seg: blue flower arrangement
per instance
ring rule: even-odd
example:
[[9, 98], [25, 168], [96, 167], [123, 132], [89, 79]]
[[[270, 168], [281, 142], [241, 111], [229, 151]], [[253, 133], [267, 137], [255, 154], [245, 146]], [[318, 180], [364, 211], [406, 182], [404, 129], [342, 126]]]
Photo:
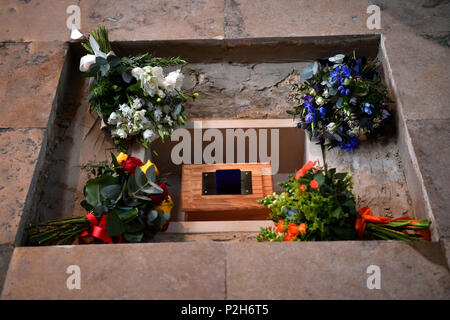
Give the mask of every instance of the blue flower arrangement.
[[378, 134], [391, 116], [388, 106], [390, 100], [387, 95], [387, 87], [383, 85], [378, 71], [379, 63], [377, 59], [369, 60], [364, 57], [347, 56], [339, 54], [324, 60], [315, 61], [312, 65], [305, 68], [299, 73], [304, 82], [295, 85], [291, 97], [298, 105], [292, 110], [287, 113], [299, 118], [298, 127], [307, 131], [311, 140], [315, 140], [329, 149], [338, 146], [348, 152], [353, 151], [361, 141], [366, 140], [367, 136]]

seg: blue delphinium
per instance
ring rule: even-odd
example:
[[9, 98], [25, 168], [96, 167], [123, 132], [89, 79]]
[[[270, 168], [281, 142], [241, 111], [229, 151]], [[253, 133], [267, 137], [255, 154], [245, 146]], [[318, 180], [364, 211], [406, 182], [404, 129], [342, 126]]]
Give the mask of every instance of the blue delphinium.
[[315, 123], [316, 119], [316, 117], [314, 113], [308, 113], [305, 118], [305, 121], [308, 123]]
[[325, 116], [327, 111], [325, 107], [321, 107], [319, 110], [320, 117], [323, 119]]
[[350, 136], [348, 140], [349, 143], [347, 144], [342, 141], [339, 143], [339, 147], [342, 149], [344, 149], [348, 152], [350, 152], [356, 148], [359, 143], [359, 139], [355, 136]]
[[346, 95], [350, 94], [350, 90], [344, 86], [342, 85], [341, 84], [338, 88], [338, 90], [341, 94], [345, 94]]
[[370, 115], [372, 114], [372, 110], [374, 107], [375, 106], [371, 104], [366, 102], [364, 105], [363, 110], [366, 114]]
[[351, 70], [349, 67], [340, 65], [329, 72], [333, 82], [337, 82], [340, 85], [343, 81], [351, 76]]

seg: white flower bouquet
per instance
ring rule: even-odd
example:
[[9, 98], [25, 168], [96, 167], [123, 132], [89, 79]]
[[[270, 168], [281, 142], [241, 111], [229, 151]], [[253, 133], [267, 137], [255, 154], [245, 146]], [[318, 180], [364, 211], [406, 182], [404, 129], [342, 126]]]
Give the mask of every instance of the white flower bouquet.
[[187, 119], [183, 105], [189, 98], [195, 99], [199, 96], [195, 93], [191, 95], [182, 92], [183, 75], [180, 69], [164, 75], [164, 67], [183, 65], [187, 62], [178, 57], [174, 58], [167, 58], [155, 57], [148, 53], [127, 57], [118, 58], [112, 50], [108, 37], [108, 31], [103, 27], [99, 27], [98, 30], [92, 32], [82, 45], [89, 53], [80, 59], [80, 71], [85, 72], [86, 76], [95, 79], [90, 87], [88, 97], [91, 111], [95, 111], [102, 120], [104, 125], [110, 132], [115, 143], [121, 150], [125, 151], [129, 144], [136, 141], [146, 148], [153, 141], [159, 138], [163, 140], [169, 137], [177, 126], [185, 123]]

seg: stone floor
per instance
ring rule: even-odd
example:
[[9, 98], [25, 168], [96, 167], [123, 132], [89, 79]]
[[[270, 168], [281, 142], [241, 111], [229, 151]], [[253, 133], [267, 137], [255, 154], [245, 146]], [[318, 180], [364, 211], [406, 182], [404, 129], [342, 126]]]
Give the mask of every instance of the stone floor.
[[[450, 151], [449, 65], [450, 3], [445, 0], [382, 1], [370, 0], [325, 0], [307, 1], [229, 0], [137, 1], [3, 0], [0, 6], [0, 127], [0, 201], [3, 209], [0, 215], [0, 284], [3, 299], [22, 299], [145, 298], [248, 299], [253, 298], [308, 299], [332, 298], [345, 299], [397, 299], [402, 298], [449, 299], [450, 217], [445, 203], [450, 193], [448, 162]], [[238, 38], [281, 36], [314, 36], [381, 33], [388, 63], [387, 67], [399, 112], [400, 154], [411, 198], [424, 200], [414, 204], [414, 211], [423, 213], [433, 221], [439, 241], [418, 246], [394, 242], [351, 242], [290, 244], [224, 243], [168, 243], [133, 245], [36, 248], [18, 247], [23, 213], [30, 207], [29, 191], [34, 188], [41, 147], [45, 146], [48, 123], [53, 121], [50, 114], [55, 98], [69, 34], [66, 24], [66, 7], [77, 3], [81, 9], [81, 27], [84, 32], [103, 24], [111, 30], [110, 37], [115, 40]], [[66, 290], [66, 269], [69, 264], [80, 264], [88, 280], [82, 290]], [[381, 290], [368, 290], [365, 284], [367, 265], [380, 265], [383, 277]], [[381, 30], [368, 30], [366, 9], [371, 3], [381, 7]], [[99, 253], [107, 259], [100, 261], [95, 258]], [[128, 263], [117, 264], [117, 258]]]

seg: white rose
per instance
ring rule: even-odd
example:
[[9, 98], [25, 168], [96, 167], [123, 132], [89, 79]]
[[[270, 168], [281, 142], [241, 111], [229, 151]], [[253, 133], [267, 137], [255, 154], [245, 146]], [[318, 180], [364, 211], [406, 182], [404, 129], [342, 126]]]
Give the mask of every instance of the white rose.
[[322, 92], [322, 96], [325, 98], [328, 98], [330, 96], [329, 93], [328, 89], [325, 89], [323, 93]]
[[96, 63], [96, 59], [95, 55], [89, 54], [87, 54], [80, 59], [80, 66], [79, 68], [81, 72], [87, 72], [91, 66], [92, 65]]
[[180, 69], [177, 70], [169, 73], [165, 79], [164, 84], [164, 88], [170, 91], [175, 90], [181, 90], [181, 88], [184, 77]]
[[138, 80], [140, 80], [141, 75], [145, 72], [144, 71], [142, 68], [136, 67], [137, 68], [133, 68], [131, 72], [131, 75], [137, 79]]

